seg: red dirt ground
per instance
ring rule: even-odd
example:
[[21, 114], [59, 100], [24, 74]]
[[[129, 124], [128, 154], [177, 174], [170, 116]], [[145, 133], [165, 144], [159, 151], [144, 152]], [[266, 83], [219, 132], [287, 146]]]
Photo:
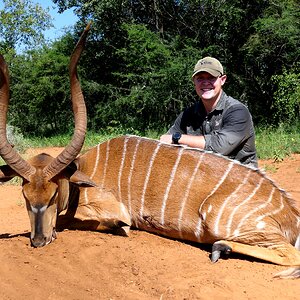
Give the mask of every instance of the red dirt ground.
[[[0, 299], [108, 299], [209, 299], [300, 299], [300, 280], [286, 280], [274, 279], [271, 275], [287, 268], [256, 260], [248, 257], [234, 255], [213, 265], [209, 260], [210, 246], [197, 246], [168, 239], [144, 232], [132, 231], [130, 237], [123, 237], [86, 231], [64, 231], [58, 233], [58, 239], [46, 247], [35, 249], [31, 247], [29, 239], [30, 226], [20, 186], [5, 184], [0, 186]], [[259, 165], [281, 187], [290, 193], [298, 202], [300, 208], [300, 155], [293, 155], [282, 162], [260, 161]], [[42, 150], [56, 156], [61, 149], [52, 149]], [[29, 152], [30, 156], [41, 149]]]

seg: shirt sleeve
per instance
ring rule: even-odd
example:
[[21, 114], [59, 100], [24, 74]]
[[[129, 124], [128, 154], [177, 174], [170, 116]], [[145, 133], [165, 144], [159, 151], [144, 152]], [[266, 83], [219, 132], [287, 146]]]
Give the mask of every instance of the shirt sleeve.
[[186, 134], [186, 130], [185, 132], [184, 129], [180, 128], [182, 127], [182, 119], [184, 112], [181, 112], [170, 129], [168, 130], [167, 134], [172, 134], [176, 132], [179, 132], [183, 134]]
[[219, 153], [223, 155], [228, 155], [236, 150], [244, 141], [248, 139], [250, 135], [251, 122], [251, 117], [249, 112], [246, 106], [241, 104], [231, 106], [224, 114], [222, 122], [223, 122], [222, 127], [218, 130], [214, 131], [210, 134], [205, 136], [205, 150], [207, 150]]

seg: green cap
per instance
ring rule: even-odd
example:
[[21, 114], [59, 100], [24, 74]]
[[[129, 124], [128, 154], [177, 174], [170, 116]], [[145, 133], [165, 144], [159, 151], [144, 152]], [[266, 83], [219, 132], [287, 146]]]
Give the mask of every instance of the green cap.
[[196, 63], [192, 77], [201, 72], [206, 72], [210, 74], [215, 77], [217, 77], [221, 75], [223, 75], [223, 68], [221, 63], [216, 59], [212, 57], [206, 57], [202, 59], [201, 59]]

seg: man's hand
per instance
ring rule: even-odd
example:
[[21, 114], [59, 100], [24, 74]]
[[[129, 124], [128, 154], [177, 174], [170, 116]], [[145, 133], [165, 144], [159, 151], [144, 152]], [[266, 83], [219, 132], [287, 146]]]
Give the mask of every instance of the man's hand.
[[172, 135], [166, 134], [164, 136], [163, 134], [160, 138], [160, 141], [163, 142], [170, 144], [172, 144]]

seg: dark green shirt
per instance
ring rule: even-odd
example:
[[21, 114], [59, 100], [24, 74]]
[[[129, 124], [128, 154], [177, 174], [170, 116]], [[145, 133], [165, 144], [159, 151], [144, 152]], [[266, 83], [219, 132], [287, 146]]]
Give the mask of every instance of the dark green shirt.
[[214, 110], [207, 114], [202, 101], [198, 101], [193, 105], [189, 107], [179, 115], [174, 124], [167, 133], [172, 134], [177, 131], [184, 134], [195, 135], [203, 135], [205, 139], [205, 150], [212, 151], [237, 160], [246, 165], [257, 167], [257, 158], [255, 144], [255, 133], [251, 115], [247, 107], [237, 100], [227, 95], [223, 90], [221, 97]]

